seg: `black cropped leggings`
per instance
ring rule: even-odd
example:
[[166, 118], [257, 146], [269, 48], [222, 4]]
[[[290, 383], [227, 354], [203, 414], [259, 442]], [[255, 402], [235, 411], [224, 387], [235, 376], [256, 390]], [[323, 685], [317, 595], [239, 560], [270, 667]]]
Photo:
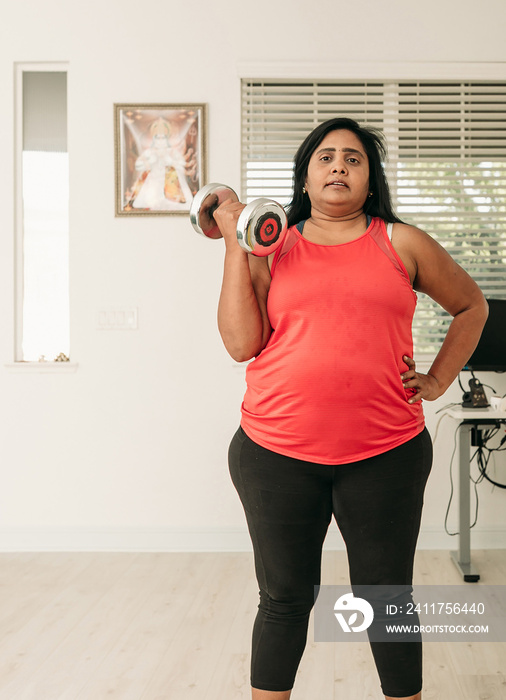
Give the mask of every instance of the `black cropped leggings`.
[[[306, 644], [308, 621], [314, 602], [314, 586], [320, 583], [322, 547], [330, 521], [334, 516], [346, 544], [351, 585], [394, 585], [411, 584], [415, 549], [419, 530], [425, 485], [432, 465], [432, 443], [426, 430], [406, 443], [378, 456], [345, 465], [322, 465], [283, 456], [256, 445], [240, 427], [232, 440], [229, 451], [230, 473], [243, 505], [254, 550], [255, 569], [260, 591], [260, 601], [253, 631], [251, 663], [251, 686], [262, 690], [285, 691], [292, 688], [299, 663]], [[416, 694], [422, 687], [422, 653], [421, 639], [417, 642], [370, 642], [384, 695], [400, 697]]]

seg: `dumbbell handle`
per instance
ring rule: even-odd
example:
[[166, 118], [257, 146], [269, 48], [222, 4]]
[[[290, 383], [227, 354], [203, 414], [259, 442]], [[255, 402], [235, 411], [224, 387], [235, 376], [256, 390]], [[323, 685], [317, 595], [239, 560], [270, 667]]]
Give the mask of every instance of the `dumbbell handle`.
[[208, 215], [211, 219], [215, 221], [214, 216], [215, 211], [217, 210], [220, 205], [220, 204], [217, 199], [216, 203], [210, 206], [208, 211]]

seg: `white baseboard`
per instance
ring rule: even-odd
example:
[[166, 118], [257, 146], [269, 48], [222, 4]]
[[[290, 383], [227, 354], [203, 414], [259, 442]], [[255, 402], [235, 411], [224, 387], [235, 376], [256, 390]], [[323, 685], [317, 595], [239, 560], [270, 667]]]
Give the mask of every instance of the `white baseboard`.
[[[443, 529], [434, 527], [431, 528], [427, 527], [421, 529], [417, 544], [417, 549], [428, 550], [454, 550], [458, 549], [459, 540], [458, 536], [449, 536]], [[506, 529], [502, 527], [485, 526], [481, 528], [477, 526], [471, 529], [471, 548], [478, 549], [506, 549]]]
[[247, 531], [242, 528], [128, 528], [33, 528], [11, 528], [7, 530], [0, 530], [0, 552], [32, 552], [55, 551], [78, 552], [82, 551], [131, 552], [179, 552], [188, 551], [192, 552], [219, 551], [249, 551], [251, 547]]
[[[417, 543], [417, 549], [424, 550], [453, 550], [458, 549], [458, 536], [450, 536], [442, 528], [430, 527], [421, 528]], [[506, 528], [502, 527], [484, 527], [480, 529], [474, 527], [471, 532], [471, 546], [475, 549], [506, 549]], [[341, 536], [337, 529], [330, 528], [325, 543], [325, 549], [334, 550], [344, 550], [345, 546]]]
[[[251, 551], [251, 542], [246, 528], [110, 528], [38, 528], [14, 528], [0, 530], [0, 552], [61, 552], [98, 551], [121, 552], [162, 552]], [[506, 529], [502, 527], [484, 527], [480, 529], [473, 528], [471, 536], [472, 549], [506, 549]], [[458, 538], [449, 536], [441, 528], [423, 528], [418, 539], [418, 549], [453, 550], [458, 548]], [[333, 524], [329, 529], [325, 543], [325, 550], [344, 550], [344, 543], [340, 534]]]

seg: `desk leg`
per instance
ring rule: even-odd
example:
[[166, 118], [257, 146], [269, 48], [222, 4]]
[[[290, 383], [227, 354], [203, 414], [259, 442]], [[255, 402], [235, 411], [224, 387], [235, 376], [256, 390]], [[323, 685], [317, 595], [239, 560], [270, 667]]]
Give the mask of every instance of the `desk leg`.
[[471, 563], [470, 530], [471, 523], [470, 514], [470, 498], [471, 494], [470, 479], [470, 460], [471, 438], [472, 425], [468, 424], [461, 424], [459, 428], [459, 548], [458, 552], [451, 552], [451, 557], [466, 582], [477, 582], [480, 577], [477, 571]]

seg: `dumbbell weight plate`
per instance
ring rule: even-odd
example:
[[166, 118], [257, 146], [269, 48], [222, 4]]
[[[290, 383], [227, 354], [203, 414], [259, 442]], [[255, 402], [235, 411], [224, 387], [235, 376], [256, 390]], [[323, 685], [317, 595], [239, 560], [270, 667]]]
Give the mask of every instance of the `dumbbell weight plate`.
[[284, 209], [276, 201], [265, 198], [258, 198], [246, 206], [241, 213], [237, 223], [237, 236], [240, 246], [247, 252], [261, 257], [270, 255], [278, 248], [282, 241], [287, 228], [287, 219]]
[[193, 199], [190, 209], [190, 220], [192, 225], [196, 232], [208, 238], [215, 239], [220, 239], [222, 235], [212, 215], [215, 209], [226, 200], [238, 201], [238, 197], [234, 190], [227, 186], [219, 183], [211, 183], [199, 190]]

